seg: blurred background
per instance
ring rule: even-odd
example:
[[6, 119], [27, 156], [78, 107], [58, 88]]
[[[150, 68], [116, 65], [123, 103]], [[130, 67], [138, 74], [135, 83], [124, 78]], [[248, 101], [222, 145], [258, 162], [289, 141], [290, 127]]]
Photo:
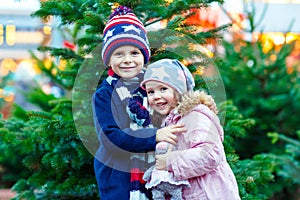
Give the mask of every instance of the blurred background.
[[[151, 38], [158, 38], [161, 30], [170, 29], [186, 34], [197, 42], [179, 48], [203, 55], [216, 66], [214, 70], [207, 66], [208, 60], [201, 60], [196, 62], [183, 55], [170, 54], [167, 50], [174, 47], [168, 41], [180, 41], [180, 36], [174, 35], [166, 36], [165, 42], [150, 40], [151, 45], [159, 47], [152, 52], [152, 61], [164, 57], [179, 58], [194, 75], [198, 88], [205, 88], [204, 83], [212, 82], [225, 87], [225, 97], [215, 96], [224, 125], [225, 135], [224, 144], [227, 158], [237, 178], [242, 199], [300, 200], [300, 75], [300, 0], [216, 0], [195, 2], [191, 0], [132, 1], [78, 0], [67, 1], [35, 0], [1, 0], [0, 11], [0, 186], [0, 200], [12, 198], [19, 199], [99, 199], [92, 166], [92, 152], [88, 152], [84, 145], [95, 146], [96, 140], [90, 139], [88, 134], [94, 134], [91, 117], [90, 96], [81, 91], [93, 92], [102, 73], [99, 69], [102, 64], [89, 59], [94, 56], [93, 51], [102, 40], [101, 36], [105, 22], [112, 9], [121, 4], [132, 7], [138, 16], [142, 19]], [[214, 77], [216, 71], [221, 75], [221, 81]], [[2, 196], [1, 191], [8, 191], [7, 197]], [[92, 67], [82, 68], [82, 63]], [[73, 108], [79, 106], [78, 113]]]
[[[0, 98], [1, 112], [4, 116], [4, 118], [8, 117], [11, 105], [14, 101], [27, 109], [39, 109], [25, 100], [22, 93], [26, 92], [29, 84], [40, 84], [44, 92], [48, 94], [52, 93], [58, 97], [62, 91], [46, 77], [41, 76], [41, 71], [36, 65], [35, 61], [31, 55], [33, 53], [45, 62], [46, 66], [50, 64], [52, 59], [49, 55], [40, 53], [37, 49], [38, 46], [45, 46], [75, 48], [74, 44], [67, 37], [58, 26], [58, 19], [54, 17], [42, 20], [36, 17], [32, 17], [29, 15], [40, 8], [40, 1], [36, 0], [5, 0], [0, 9], [0, 75], [1, 79], [0, 86]], [[300, 25], [300, 17], [298, 13], [300, 10], [300, 0], [258, 0], [254, 1], [232, 0], [226, 0], [221, 8], [217, 3], [212, 3], [210, 7], [204, 11], [197, 10], [198, 13], [189, 19], [190, 23], [196, 22], [202, 30], [218, 27], [227, 23], [234, 22], [232, 29], [235, 33], [224, 33], [225, 40], [230, 41], [239, 37], [242, 37], [250, 41], [253, 37], [260, 38], [265, 42], [269, 41], [264, 48], [273, 48], [271, 44], [279, 46], [286, 42], [291, 42], [299, 39]], [[293, 52], [287, 57], [288, 67], [293, 64], [299, 62], [299, 54], [300, 48], [298, 42]], [[256, 24], [256, 33], [242, 32], [240, 30], [250, 30], [251, 26], [246, 16], [249, 11], [255, 10], [255, 15], [252, 22]], [[155, 23], [155, 27], [160, 26]], [[64, 64], [62, 63], [61, 69]], [[53, 73], [56, 73], [54, 69]]]

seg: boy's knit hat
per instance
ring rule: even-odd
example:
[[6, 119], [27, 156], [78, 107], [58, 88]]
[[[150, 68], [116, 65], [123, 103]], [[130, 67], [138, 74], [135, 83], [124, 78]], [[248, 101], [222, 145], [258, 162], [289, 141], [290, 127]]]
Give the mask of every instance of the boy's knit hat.
[[157, 81], [165, 84], [173, 88], [178, 91], [181, 95], [189, 91], [193, 90], [193, 89], [195, 85], [194, 79], [188, 68], [183, 65], [182, 63], [175, 59], [163, 59], [158, 61], [157, 61], [149, 65], [148, 66], [144, 76], [144, 80], [142, 81], [141, 86], [144, 90], [145, 88], [145, 83], [152, 80], [153, 81]]
[[126, 45], [132, 45], [140, 49], [144, 57], [144, 61], [145, 65], [149, 60], [150, 56], [150, 48], [145, 28], [142, 22], [135, 15], [130, 8], [124, 6], [120, 6], [115, 9], [105, 27], [103, 33], [102, 57], [104, 64], [108, 65], [110, 57], [114, 50], [121, 46]]

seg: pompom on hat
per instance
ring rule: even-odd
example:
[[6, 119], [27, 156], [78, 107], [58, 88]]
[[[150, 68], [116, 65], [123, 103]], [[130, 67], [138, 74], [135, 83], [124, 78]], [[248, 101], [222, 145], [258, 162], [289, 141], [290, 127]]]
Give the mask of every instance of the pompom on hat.
[[185, 66], [179, 61], [175, 59], [162, 59], [148, 65], [148, 66], [144, 76], [144, 80], [141, 82], [141, 86], [144, 90], [145, 88], [145, 83], [149, 81], [157, 81], [167, 85], [173, 88], [179, 92], [182, 95], [189, 91], [192, 91], [195, 86], [194, 78], [193, 77], [191, 73], [186, 66]]
[[104, 64], [108, 65], [110, 57], [114, 50], [121, 46], [128, 45], [132, 45], [140, 49], [144, 57], [144, 64], [148, 63], [150, 56], [150, 47], [145, 28], [143, 24], [136, 16], [131, 9], [125, 6], [120, 6], [115, 9], [105, 27], [103, 33], [102, 57]]

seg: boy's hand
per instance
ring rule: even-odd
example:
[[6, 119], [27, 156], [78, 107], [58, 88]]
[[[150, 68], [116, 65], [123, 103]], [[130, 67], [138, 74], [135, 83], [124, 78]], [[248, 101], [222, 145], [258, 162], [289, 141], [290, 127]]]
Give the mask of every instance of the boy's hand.
[[187, 131], [183, 124], [179, 124], [177, 125], [171, 125], [167, 127], [162, 128], [157, 130], [156, 137], [156, 142], [160, 142], [163, 141], [171, 143], [171, 144], [176, 145], [177, 143], [177, 135], [176, 137], [175, 133], [182, 133]]

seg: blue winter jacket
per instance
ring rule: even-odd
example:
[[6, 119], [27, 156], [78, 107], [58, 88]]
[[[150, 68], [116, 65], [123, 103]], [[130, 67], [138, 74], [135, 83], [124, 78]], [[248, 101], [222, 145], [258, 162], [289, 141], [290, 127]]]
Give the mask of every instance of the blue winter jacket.
[[[154, 151], [156, 142], [156, 128], [135, 130], [129, 129], [130, 119], [126, 111], [126, 102], [121, 100], [116, 91], [105, 79], [93, 95], [93, 106], [94, 122], [100, 143], [99, 148], [95, 156], [94, 165], [94, 169], [100, 193], [101, 200], [129, 200], [130, 187], [130, 152], [139, 152]], [[133, 92], [138, 86], [137, 84], [128, 89]]]

